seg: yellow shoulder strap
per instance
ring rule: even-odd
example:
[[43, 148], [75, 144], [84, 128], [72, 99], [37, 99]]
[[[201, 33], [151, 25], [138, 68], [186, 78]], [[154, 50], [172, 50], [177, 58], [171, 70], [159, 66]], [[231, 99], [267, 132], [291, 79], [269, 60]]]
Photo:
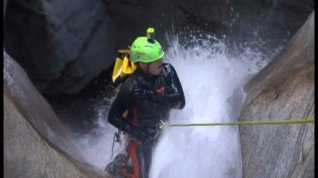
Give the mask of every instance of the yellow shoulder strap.
[[122, 68], [123, 67], [122, 73], [127, 74], [132, 74], [135, 70], [137, 67], [133, 62], [129, 60], [127, 56], [125, 56], [123, 60]]
[[122, 115], [123, 118], [126, 119], [128, 118], [128, 109], [126, 109]]
[[117, 57], [115, 63], [112, 75], [112, 78], [113, 82], [120, 76], [122, 72], [122, 68], [123, 60]]

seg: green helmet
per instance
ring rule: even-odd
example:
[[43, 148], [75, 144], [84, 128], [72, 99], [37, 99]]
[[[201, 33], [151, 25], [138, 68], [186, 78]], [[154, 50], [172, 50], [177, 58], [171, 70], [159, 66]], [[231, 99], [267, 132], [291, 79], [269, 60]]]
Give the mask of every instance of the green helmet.
[[147, 37], [138, 37], [132, 44], [130, 50], [130, 58], [134, 63], [138, 62], [142, 62], [147, 63], [153, 62], [160, 59], [164, 56], [164, 52], [160, 43], [154, 39], [149, 40]]

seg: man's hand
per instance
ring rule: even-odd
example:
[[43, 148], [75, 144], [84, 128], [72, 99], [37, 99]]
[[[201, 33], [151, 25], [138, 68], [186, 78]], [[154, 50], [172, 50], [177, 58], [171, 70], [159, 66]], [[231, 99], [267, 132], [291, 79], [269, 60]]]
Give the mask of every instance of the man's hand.
[[149, 97], [155, 93], [154, 91], [147, 89], [143, 89], [139, 87], [138, 88], [134, 88], [132, 92], [132, 95], [137, 98], [140, 99], [144, 99]]
[[155, 127], [157, 128], [149, 128], [144, 132], [147, 133], [147, 137], [146, 137], [141, 141], [145, 144], [148, 144], [153, 142], [154, 141], [159, 137], [159, 132], [160, 134], [159, 129], [159, 127]]
[[150, 135], [146, 137], [142, 140], [140, 141], [144, 144], [149, 144], [153, 142], [154, 140], [155, 142], [156, 136], [157, 135]]

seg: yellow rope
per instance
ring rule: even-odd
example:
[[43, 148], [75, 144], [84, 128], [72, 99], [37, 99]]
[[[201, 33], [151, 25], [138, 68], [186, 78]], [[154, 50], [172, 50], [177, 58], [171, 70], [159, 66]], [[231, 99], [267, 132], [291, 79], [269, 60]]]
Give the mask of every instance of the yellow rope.
[[239, 125], [254, 125], [273, 124], [299, 124], [310, 123], [314, 123], [314, 119], [313, 118], [310, 118], [306, 119], [298, 119], [280, 120], [267, 120], [249, 121], [230, 122], [218, 123], [199, 123], [181, 124], [172, 124], [166, 125], [166, 124], [162, 122], [163, 128], [170, 127], [180, 127], [199, 126], [220, 126]]

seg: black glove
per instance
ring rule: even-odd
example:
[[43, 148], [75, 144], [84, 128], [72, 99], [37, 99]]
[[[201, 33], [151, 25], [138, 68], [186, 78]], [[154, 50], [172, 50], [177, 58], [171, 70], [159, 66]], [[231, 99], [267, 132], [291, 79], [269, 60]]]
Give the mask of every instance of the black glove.
[[141, 139], [142, 144], [147, 145], [153, 143], [155, 141], [155, 137], [151, 136], [147, 136], [147, 137], [142, 140]]
[[148, 98], [155, 94], [155, 92], [151, 90], [147, 89], [143, 89], [139, 87], [135, 88], [134, 88], [132, 92], [132, 95], [137, 98], [139, 99], [143, 99]]
[[147, 136], [143, 138], [142, 143], [147, 144], [153, 143], [159, 136], [159, 127], [155, 127], [157, 128], [148, 128], [144, 130], [144, 133], [147, 133]]
[[178, 94], [174, 93], [158, 93], [154, 91], [149, 89], [145, 89], [138, 87], [137, 87], [132, 90], [132, 94], [136, 99], [140, 99], [142, 100], [147, 98], [148, 99], [161, 104], [164, 105], [174, 104], [175, 101], [179, 101], [180, 96]]
[[142, 141], [143, 142], [149, 139], [149, 135], [150, 137], [149, 133], [143, 131], [139, 129], [138, 130], [138, 131], [135, 135], [134, 133], [134, 137], [138, 140]]
[[133, 126], [132, 124], [125, 121], [125, 119], [117, 117], [114, 117], [114, 119], [110, 120], [110, 123], [114, 125], [116, 127], [122, 130], [130, 135], [136, 139], [141, 141], [147, 139], [149, 137], [149, 133], [146, 132], [137, 127]]

